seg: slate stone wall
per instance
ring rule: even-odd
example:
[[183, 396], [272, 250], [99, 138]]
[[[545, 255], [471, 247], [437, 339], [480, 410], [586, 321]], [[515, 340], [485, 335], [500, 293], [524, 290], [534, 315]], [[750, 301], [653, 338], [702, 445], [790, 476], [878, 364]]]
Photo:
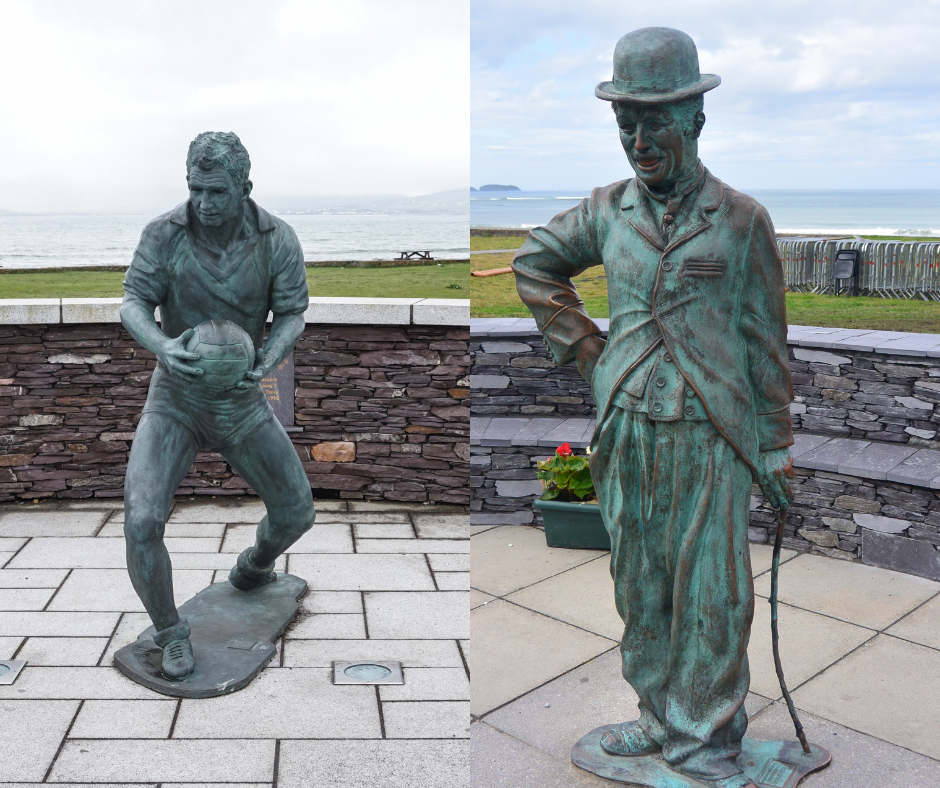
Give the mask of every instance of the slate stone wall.
[[[322, 495], [338, 495], [343, 498], [466, 504], [469, 498], [468, 328], [442, 326], [348, 326], [308, 324], [295, 352], [295, 423], [300, 429], [290, 435], [315, 490]], [[96, 324], [0, 325], [0, 501], [121, 496], [128, 454], [156, 358], [135, 343], [118, 323]], [[241, 495], [253, 492], [217, 453], [200, 452], [178, 495]]]

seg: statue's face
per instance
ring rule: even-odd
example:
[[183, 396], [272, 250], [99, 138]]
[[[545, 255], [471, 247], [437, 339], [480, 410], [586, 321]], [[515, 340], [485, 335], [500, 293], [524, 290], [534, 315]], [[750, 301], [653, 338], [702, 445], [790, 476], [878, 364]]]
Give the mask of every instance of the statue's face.
[[667, 105], [622, 105], [616, 110], [621, 142], [629, 161], [637, 176], [646, 186], [655, 191], [668, 191], [697, 160], [697, 142], [690, 130], [682, 128], [680, 120], [674, 116]]
[[236, 185], [229, 172], [218, 166], [206, 171], [194, 166], [190, 171], [187, 177], [189, 188], [190, 201], [197, 217], [202, 224], [209, 227], [218, 227], [237, 216], [239, 205], [247, 198], [251, 188], [250, 180], [241, 185]]

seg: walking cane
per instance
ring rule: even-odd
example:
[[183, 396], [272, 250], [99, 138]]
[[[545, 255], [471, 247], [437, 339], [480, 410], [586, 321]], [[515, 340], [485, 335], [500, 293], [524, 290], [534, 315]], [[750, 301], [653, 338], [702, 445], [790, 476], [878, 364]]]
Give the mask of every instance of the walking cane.
[[779, 652], [778, 619], [778, 612], [777, 597], [780, 556], [784, 526], [787, 514], [787, 506], [781, 506], [778, 511], [777, 526], [773, 550], [772, 563], [770, 600], [771, 612], [772, 648], [777, 677], [800, 743], [805, 753], [811, 754], [811, 749], [808, 743], [799, 718], [786, 685]]

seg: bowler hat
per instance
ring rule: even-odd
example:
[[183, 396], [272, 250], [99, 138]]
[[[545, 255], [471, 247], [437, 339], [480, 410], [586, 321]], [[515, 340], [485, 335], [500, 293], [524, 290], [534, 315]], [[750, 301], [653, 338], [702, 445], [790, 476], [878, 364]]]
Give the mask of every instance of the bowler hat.
[[634, 31], [623, 36], [616, 45], [613, 58], [613, 79], [596, 85], [595, 95], [602, 100], [647, 104], [675, 102], [710, 90], [720, 85], [720, 77], [712, 74], [700, 74], [697, 50], [693, 38], [678, 30], [661, 27], [651, 27]]

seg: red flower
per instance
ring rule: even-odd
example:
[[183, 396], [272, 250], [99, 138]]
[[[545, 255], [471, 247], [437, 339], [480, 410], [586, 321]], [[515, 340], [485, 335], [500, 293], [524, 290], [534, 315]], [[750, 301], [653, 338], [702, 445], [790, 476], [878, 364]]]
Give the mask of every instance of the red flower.
[[565, 457], [572, 455], [572, 451], [570, 445], [566, 442], [559, 446], [556, 450], [556, 454]]

